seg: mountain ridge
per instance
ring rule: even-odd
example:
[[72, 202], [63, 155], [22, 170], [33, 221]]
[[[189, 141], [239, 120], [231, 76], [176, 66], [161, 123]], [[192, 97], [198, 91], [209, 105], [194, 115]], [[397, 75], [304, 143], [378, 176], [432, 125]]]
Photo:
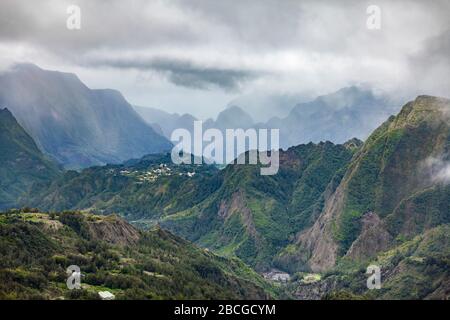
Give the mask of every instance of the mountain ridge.
[[0, 109], [0, 208], [10, 207], [17, 205], [19, 198], [30, 192], [30, 188], [35, 187], [36, 184], [43, 187], [53, 179], [59, 176], [60, 172], [60, 168], [49, 159], [41, 153], [34, 141], [30, 136], [18, 123], [11, 112], [6, 108]]
[[118, 91], [110, 89], [96, 89], [92, 90], [82, 83], [75, 74], [44, 70], [34, 65], [26, 64], [19, 64], [0, 74], [0, 105], [5, 106], [12, 112], [18, 121], [30, 134], [36, 142], [40, 149], [67, 167], [76, 169], [97, 164], [115, 163], [125, 161], [132, 157], [139, 157], [149, 153], [159, 152], [170, 149], [171, 145], [169, 141], [155, 133], [153, 129], [146, 124]]
[[[383, 219], [393, 212], [402, 200], [425, 188], [429, 187], [432, 183], [423, 179], [423, 175], [418, 173], [421, 165], [428, 157], [436, 154], [449, 152], [445, 141], [448, 141], [450, 134], [449, 124], [443, 116], [441, 107], [444, 105], [450, 108], [450, 101], [446, 99], [424, 96], [419, 96], [416, 100], [407, 103], [396, 117], [392, 117], [374, 132], [357, 153], [341, 183], [334, 194], [328, 199], [324, 210], [314, 226], [299, 236], [298, 241], [298, 250], [308, 257], [306, 262], [314, 271], [321, 271], [329, 269], [334, 266], [339, 256], [343, 256], [356, 239], [360, 231], [360, 219], [367, 213], [371, 211]], [[450, 218], [443, 215], [442, 222]], [[419, 146], [416, 139], [421, 139]], [[395, 156], [402, 153], [402, 157]]]

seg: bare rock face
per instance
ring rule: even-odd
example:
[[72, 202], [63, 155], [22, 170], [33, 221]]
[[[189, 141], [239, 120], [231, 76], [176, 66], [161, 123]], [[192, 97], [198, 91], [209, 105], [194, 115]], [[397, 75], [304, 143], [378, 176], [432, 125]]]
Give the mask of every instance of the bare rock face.
[[300, 283], [295, 292], [294, 293], [295, 298], [299, 300], [320, 300], [327, 294], [331, 292], [337, 288], [337, 282], [332, 278], [327, 279], [311, 283]]
[[87, 222], [91, 236], [96, 240], [104, 241], [112, 244], [124, 246], [129, 245], [136, 244], [139, 240], [141, 235], [139, 231], [131, 225], [122, 219], [117, 216], [114, 215], [106, 217], [100, 219]]
[[373, 212], [367, 212], [362, 219], [362, 232], [352, 245], [345, 256], [353, 260], [364, 260], [375, 256], [378, 252], [387, 250], [392, 242], [392, 237], [386, 229], [383, 222], [377, 214]]
[[[312, 271], [319, 272], [331, 269], [336, 263], [338, 256], [344, 256], [359, 260], [372, 257], [378, 252], [388, 249], [393, 237], [399, 234], [398, 228], [404, 235], [413, 236], [431, 226], [434, 215], [431, 211], [425, 216], [419, 212], [413, 214], [411, 208], [405, 207], [403, 211], [394, 216], [392, 214], [404, 200], [429, 187], [430, 183], [423, 178], [421, 167], [426, 160], [436, 154], [447, 154], [450, 130], [447, 118], [450, 108], [450, 100], [425, 96], [420, 96], [415, 100], [406, 104], [397, 116], [392, 117], [374, 132], [354, 156], [334, 194], [326, 198], [324, 209], [312, 227], [300, 234], [297, 241], [297, 253]], [[445, 205], [446, 199], [440, 195], [441, 202]], [[441, 220], [445, 222], [447, 218], [441, 215]], [[390, 222], [385, 218], [391, 215]], [[434, 197], [440, 194], [433, 193]]]
[[334, 215], [338, 212], [342, 206], [343, 196], [342, 189], [340, 186], [333, 195], [327, 201], [324, 211], [312, 227], [300, 235], [298, 241], [300, 251], [306, 251], [308, 256], [310, 257], [308, 262], [310, 269], [314, 272], [321, 272], [329, 269], [334, 266], [337, 258], [337, 254], [338, 246], [336, 242], [333, 238], [332, 229], [332, 223]]
[[226, 220], [230, 218], [234, 214], [238, 214], [242, 215], [242, 220], [246, 229], [249, 234], [257, 240], [259, 240], [259, 236], [254, 223], [252, 213], [248, 207], [246, 206], [246, 202], [242, 192], [235, 192], [232, 196], [231, 201], [226, 201], [222, 200], [219, 209], [218, 214], [222, 219]]

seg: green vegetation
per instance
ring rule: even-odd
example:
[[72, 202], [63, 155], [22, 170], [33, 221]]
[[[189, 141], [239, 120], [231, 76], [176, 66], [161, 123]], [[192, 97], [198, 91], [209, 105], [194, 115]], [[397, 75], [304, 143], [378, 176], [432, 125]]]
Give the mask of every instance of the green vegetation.
[[[281, 294], [253, 271], [265, 272], [275, 268], [295, 275], [285, 287], [298, 298], [361, 299], [393, 298], [440, 299], [448, 298], [449, 261], [450, 185], [442, 167], [447, 168], [450, 154], [450, 125], [442, 108], [450, 108], [449, 100], [422, 96], [406, 105], [398, 115], [390, 118], [371, 135], [363, 145], [354, 139], [342, 145], [326, 142], [296, 146], [280, 153], [280, 169], [276, 176], [260, 176], [259, 166], [230, 164], [221, 170], [214, 166], [172, 165], [169, 154], [149, 156], [122, 164], [88, 168], [80, 172], [69, 171], [62, 174], [40, 154], [31, 139], [19, 129], [13, 134], [2, 135], [0, 147], [13, 150], [11, 159], [2, 154], [0, 206], [9, 207], [18, 203], [43, 209], [51, 213], [41, 213], [36, 209], [11, 210], [0, 217], [0, 298], [94, 298], [99, 290], [109, 290], [119, 298], [277, 298]], [[78, 264], [85, 274], [83, 291], [70, 291], [65, 288], [65, 268], [71, 264]], [[366, 267], [371, 263], [380, 265], [383, 271], [382, 290], [368, 291], [366, 285]], [[79, 210], [103, 215], [117, 213], [145, 231], [139, 231], [116, 216], [97, 216], [75, 212], [58, 213], [64, 210]], [[30, 166], [21, 166], [22, 156], [35, 162]], [[43, 176], [34, 176], [36, 165], [42, 169]], [[439, 159], [437, 168], [430, 166], [430, 159]], [[15, 121], [8, 120], [7, 128], [18, 126]], [[205, 248], [201, 250], [187, 241]]]
[[173, 165], [169, 154], [147, 156], [138, 161], [130, 161], [122, 165], [110, 165], [85, 169], [79, 173], [74, 171], [68, 171], [60, 178], [55, 180], [49, 188], [44, 188], [38, 193], [32, 194], [31, 199], [24, 200], [23, 204], [36, 206], [44, 210], [53, 210], [57, 211], [68, 210], [89, 209], [92, 213], [105, 214], [119, 213], [130, 221], [145, 219], [157, 219], [165, 215], [174, 213], [191, 207], [206, 198], [209, 194], [217, 189], [221, 182], [215, 166]]
[[41, 153], [33, 140], [17, 122], [8, 109], [0, 109], [0, 209], [17, 206], [19, 198], [27, 194], [33, 190], [45, 189], [46, 185], [59, 174], [59, 169]]
[[[339, 242], [341, 255], [345, 254], [361, 230], [360, 218], [369, 211], [376, 212], [382, 219], [396, 211], [395, 217], [388, 218], [388, 226], [396, 237], [398, 228], [389, 225], [393, 223], [405, 223], [399, 216], [402, 210], [412, 210], [410, 197], [415, 197], [414, 204], [425, 203], [419, 208], [415, 209], [419, 218], [419, 209], [424, 217], [434, 221], [429, 221], [428, 228], [450, 221], [448, 214], [448, 193], [444, 192], [438, 187], [419, 196], [414, 196], [434, 183], [424, 168], [427, 159], [432, 156], [448, 154], [449, 150], [450, 125], [441, 112], [441, 108], [449, 107], [447, 101], [425, 96], [419, 98], [405, 106], [397, 117], [392, 117], [371, 135], [358, 153], [350, 166], [343, 183], [345, 187], [345, 198], [342, 212], [339, 216], [336, 238]], [[407, 231], [414, 235], [424, 230], [423, 226], [414, 232]], [[406, 203], [410, 204], [409, 208], [405, 207]]]
[[162, 226], [187, 239], [226, 255], [238, 257], [257, 270], [266, 270], [272, 266], [274, 257], [287, 246], [297, 233], [312, 225], [322, 209], [324, 201], [324, 193], [328, 187], [332, 188], [337, 185], [343, 174], [343, 170], [352, 157], [354, 150], [341, 145], [335, 145], [329, 142], [316, 144], [312, 143], [291, 148], [280, 154], [280, 168], [278, 174], [273, 176], [260, 176], [258, 166], [244, 165], [228, 165], [221, 173], [221, 186], [203, 201], [180, 214], [166, 216], [162, 221]]
[[24, 203], [48, 210], [86, 210], [99, 214], [109, 214], [117, 212], [135, 225], [150, 227], [159, 222], [174, 233], [227, 256], [236, 256], [257, 269], [267, 269], [276, 253], [286, 246], [295, 234], [313, 224], [320, 213], [324, 202], [323, 194], [331, 180], [336, 185], [342, 177], [344, 169], [356, 149], [358, 141], [354, 140], [350, 147], [329, 143], [309, 144], [291, 148], [281, 154], [281, 168], [276, 176], [260, 176], [259, 166], [231, 165], [220, 171], [213, 166], [173, 165], [168, 154], [149, 156], [137, 161], [130, 161], [122, 165], [111, 165], [86, 169], [79, 173], [70, 171]]
[[[51, 214], [39, 213], [23, 213], [13, 211], [1, 214], [0, 233], [0, 299], [98, 299], [97, 291], [108, 290], [119, 299], [238, 299], [248, 298], [262, 299], [276, 296], [276, 291], [259, 276], [237, 259], [231, 260], [219, 257], [208, 251], [200, 249], [177, 237], [159, 228], [146, 232], [137, 231], [118, 217], [110, 216], [103, 217], [71, 212]], [[68, 290], [65, 284], [67, 279], [66, 268], [70, 265], [78, 265], [81, 269], [82, 290]], [[106, 240], [114, 238], [114, 243]]]
[[[367, 261], [363, 264], [356, 264], [345, 259], [340, 262], [333, 271], [329, 272], [322, 281], [331, 281], [339, 278], [337, 287], [322, 298], [329, 299], [449, 299], [450, 285], [448, 281], [450, 277], [450, 225], [445, 224], [438, 227], [431, 229], [416, 237], [387, 251], [380, 253], [375, 259]], [[381, 267], [381, 290], [367, 290], [366, 283], [365, 267], [371, 264]]]

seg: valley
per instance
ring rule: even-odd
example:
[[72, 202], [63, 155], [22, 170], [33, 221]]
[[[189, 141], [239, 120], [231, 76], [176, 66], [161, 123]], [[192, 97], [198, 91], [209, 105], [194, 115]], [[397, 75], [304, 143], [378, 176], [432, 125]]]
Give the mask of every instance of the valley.
[[[169, 153], [150, 154], [117, 164], [93, 166], [77, 171], [65, 169], [40, 149], [7, 108], [0, 111], [2, 162], [0, 183], [2, 187], [0, 226], [3, 230], [1, 253], [4, 264], [0, 269], [6, 282], [0, 293], [5, 298], [36, 297], [54, 299], [65, 298], [97, 298], [96, 292], [103, 289], [120, 299], [135, 298], [213, 298], [378, 299], [446, 299], [449, 293], [449, 260], [450, 186], [445, 175], [450, 149], [449, 100], [430, 96], [420, 96], [406, 104], [396, 116], [391, 116], [364, 141], [353, 138], [339, 145], [328, 141], [293, 146], [279, 152], [279, 172], [275, 175], [260, 175], [260, 165], [230, 164], [223, 166], [201, 164], [174, 164]], [[82, 295], [73, 296], [61, 287], [63, 265], [73, 260], [88, 270]], [[374, 291], [367, 289], [365, 271], [369, 264], [381, 265], [383, 289]], [[16, 258], [10, 257], [11, 250], [24, 253]], [[44, 245], [45, 254], [35, 246], [35, 242]], [[28, 258], [43, 255], [35, 263]], [[178, 267], [193, 271], [184, 275]], [[173, 250], [187, 259], [172, 255]], [[28, 243], [17, 242], [17, 236]]]
[[[388, 300], [406, 300], [412, 306], [399, 305], [403, 318], [423, 308], [422, 300], [450, 300], [450, 0], [357, 1], [289, 0], [208, 1], [207, 0], [0, 0], [0, 300], [19, 300], [9, 305], [16, 318], [22, 311], [62, 318], [67, 314], [109, 319], [106, 311], [125, 319], [142, 307], [142, 314], [153, 319], [286, 318], [326, 312], [345, 317], [377, 312], [380, 306], [396, 306]], [[53, 300], [25, 307], [27, 300]], [[361, 300], [362, 302], [337, 302], [333, 300]], [[396, 315], [382, 307], [383, 315]]]

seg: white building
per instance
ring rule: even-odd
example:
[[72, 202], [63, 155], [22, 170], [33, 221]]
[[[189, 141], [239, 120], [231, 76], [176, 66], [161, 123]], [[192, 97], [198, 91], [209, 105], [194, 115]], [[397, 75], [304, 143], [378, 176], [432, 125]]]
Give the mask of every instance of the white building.
[[99, 295], [102, 300], [114, 300], [115, 298], [114, 294], [110, 293], [112, 292], [106, 291], [102, 291], [98, 292]]

